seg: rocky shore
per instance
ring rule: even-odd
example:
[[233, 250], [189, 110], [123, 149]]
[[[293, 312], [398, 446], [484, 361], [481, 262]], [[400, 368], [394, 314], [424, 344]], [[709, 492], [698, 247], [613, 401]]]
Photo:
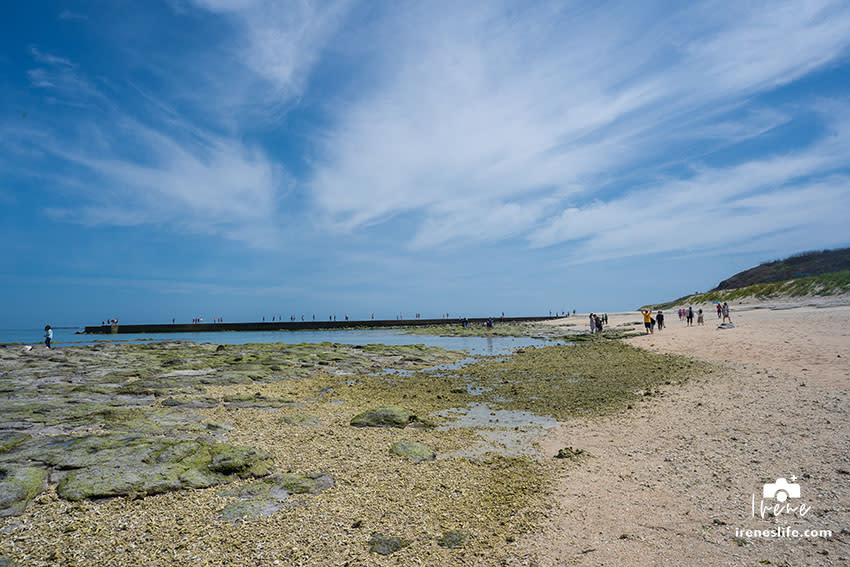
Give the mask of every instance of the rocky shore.
[[154, 565], [357, 564], [498, 565], [511, 559], [517, 539], [538, 529], [551, 505], [549, 492], [554, 479], [587, 456], [566, 446], [561, 459], [546, 458], [537, 443], [558, 421], [574, 416], [597, 416], [643, 404], [662, 395], [666, 387], [712, 372], [711, 366], [674, 355], [654, 354], [603, 338], [576, 345], [521, 349], [511, 356], [468, 359], [468, 354], [419, 345], [407, 346], [312, 344], [288, 345], [105, 344], [49, 351], [0, 349], [0, 555], [10, 565]]

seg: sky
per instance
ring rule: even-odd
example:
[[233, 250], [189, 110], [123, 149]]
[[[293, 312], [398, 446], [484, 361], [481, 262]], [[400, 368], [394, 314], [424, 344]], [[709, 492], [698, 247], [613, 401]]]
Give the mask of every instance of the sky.
[[802, 251], [850, 245], [850, 2], [825, 0], [744, 2], [324, 1], [236, 0], [60, 1], [8, 2], [0, 26], [0, 328], [95, 324], [108, 317], [138, 323], [220, 317], [227, 321], [249, 321], [271, 316], [381, 318], [451, 315], [534, 315], [563, 310], [617, 311], [709, 289], [736, 271]]

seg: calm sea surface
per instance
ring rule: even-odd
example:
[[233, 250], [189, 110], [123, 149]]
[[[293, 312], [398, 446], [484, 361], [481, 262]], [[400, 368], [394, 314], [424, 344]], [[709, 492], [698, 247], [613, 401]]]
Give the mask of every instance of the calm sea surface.
[[[166, 333], [105, 335], [75, 335], [76, 329], [54, 329], [53, 345], [57, 348], [111, 342], [189, 341], [197, 343], [232, 344], [259, 343], [280, 343], [293, 344], [305, 342], [312, 343], [327, 342], [358, 345], [375, 344], [395, 345], [422, 344], [456, 350], [467, 350], [470, 354], [485, 355], [507, 353], [517, 348], [535, 345], [540, 346], [554, 342], [524, 337], [445, 337], [422, 335], [409, 335], [397, 330], [388, 329], [303, 331]], [[0, 329], [0, 344], [10, 343], [43, 344], [43, 330], [8, 330]]]

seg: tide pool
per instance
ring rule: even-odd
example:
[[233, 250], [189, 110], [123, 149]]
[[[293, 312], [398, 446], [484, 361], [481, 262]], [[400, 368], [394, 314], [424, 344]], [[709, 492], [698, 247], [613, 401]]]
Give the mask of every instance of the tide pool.
[[[165, 333], [105, 335], [91, 335], [75, 334], [78, 329], [54, 329], [53, 347], [58, 348], [96, 344], [104, 342], [162, 342], [185, 341], [197, 343], [230, 344], [263, 343], [283, 343], [287, 344], [327, 342], [356, 345], [374, 344], [397, 345], [422, 344], [454, 350], [464, 350], [474, 355], [488, 355], [505, 354], [515, 349], [530, 346], [542, 346], [554, 342], [526, 337], [445, 337], [425, 335], [410, 335], [399, 329], [368, 329], [304, 331], [216, 332]], [[16, 347], [10, 343], [30, 344], [34, 345], [43, 344], [43, 329], [13, 330], [0, 330], [0, 344], [8, 344], [10, 349]]]

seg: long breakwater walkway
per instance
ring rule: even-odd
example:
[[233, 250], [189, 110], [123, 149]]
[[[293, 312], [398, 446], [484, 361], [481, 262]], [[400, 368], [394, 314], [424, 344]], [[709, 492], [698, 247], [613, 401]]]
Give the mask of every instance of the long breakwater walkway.
[[135, 334], [158, 333], [177, 333], [235, 331], [285, 331], [377, 328], [461, 325], [465, 320], [471, 325], [481, 325], [491, 318], [494, 323], [510, 323], [543, 321], [555, 318], [550, 316], [527, 316], [529, 317], [467, 318], [412, 319], [327, 321], [293, 321], [214, 323], [166, 324], [122, 324], [91, 326], [85, 326], [84, 334]]

